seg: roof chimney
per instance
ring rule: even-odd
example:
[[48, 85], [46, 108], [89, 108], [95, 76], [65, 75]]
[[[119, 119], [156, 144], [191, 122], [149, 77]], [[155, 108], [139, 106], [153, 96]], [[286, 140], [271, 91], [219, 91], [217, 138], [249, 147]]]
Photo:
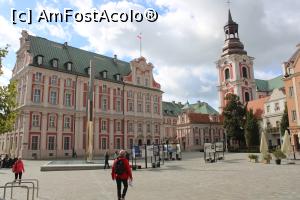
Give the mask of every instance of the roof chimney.
[[65, 49], [68, 45], [67, 41], [66, 43], [65, 41], [63, 45], [64, 47]]
[[116, 54], [114, 54], [114, 56], [113, 60], [116, 64], [117, 60], [118, 59]]

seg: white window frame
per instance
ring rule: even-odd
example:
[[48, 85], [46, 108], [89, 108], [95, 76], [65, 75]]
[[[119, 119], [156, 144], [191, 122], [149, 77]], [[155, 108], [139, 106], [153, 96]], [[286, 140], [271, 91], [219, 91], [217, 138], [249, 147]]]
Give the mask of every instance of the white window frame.
[[55, 122], [55, 116], [54, 115], [50, 115], [49, 118], [49, 128], [55, 128], [56, 127]]
[[[53, 150], [56, 150], [56, 136], [54, 135], [48, 135], [47, 140], [47, 150], [51, 150], [49, 151]], [[52, 140], [50, 143], [50, 138], [53, 138], [53, 143], [52, 145]], [[50, 148], [51, 147], [53, 148]]]
[[[63, 150], [70, 150], [71, 148], [71, 136], [63, 136]], [[65, 139], [68, 138], [68, 140]]]
[[69, 93], [65, 93], [65, 106], [69, 107], [73, 106], [71, 104], [71, 98], [73, 96]]
[[38, 114], [33, 114], [32, 117], [32, 127], [40, 127], [40, 115]]
[[41, 101], [41, 89], [39, 88], [34, 88], [34, 92], [33, 101], [35, 103], [40, 103]]
[[[57, 91], [53, 90], [51, 90], [50, 93], [50, 104], [55, 105], [57, 104]], [[55, 96], [52, 95], [56, 94], [55, 95]]]
[[[38, 135], [31, 135], [31, 146], [30, 144], [31, 150], [39, 150], [40, 148], [40, 136]], [[33, 138], [37, 138], [37, 141], [35, 142], [33, 142]], [[36, 148], [33, 148], [34, 145], [36, 145]]]
[[66, 129], [70, 129], [71, 127], [71, 117], [67, 116], [65, 116], [64, 119], [64, 128]]
[[107, 131], [107, 121], [105, 120], [101, 120], [101, 130], [103, 131]]

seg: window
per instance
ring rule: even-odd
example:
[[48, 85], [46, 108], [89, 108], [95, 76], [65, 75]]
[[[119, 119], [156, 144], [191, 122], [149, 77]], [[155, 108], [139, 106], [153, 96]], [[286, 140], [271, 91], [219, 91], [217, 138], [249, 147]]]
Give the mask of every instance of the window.
[[270, 111], [270, 105], [268, 105], [267, 108], [267, 113], [271, 112]]
[[155, 133], [159, 133], [159, 125], [157, 124], [155, 124]]
[[294, 110], [292, 110], [292, 121], [295, 121], [297, 117], [296, 116], [296, 111]]
[[51, 79], [51, 85], [56, 85], [57, 83], [57, 76], [52, 76]]
[[72, 70], [72, 63], [68, 62], [70, 63], [67, 63], [67, 70], [70, 71]]
[[250, 101], [250, 96], [248, 92], [245, 92], [245, 100], [246, 102]]
[[141, 83], [140, 77], [137, 77], [137, 84], [140, 85]]
[[47, 149], [50, 150], [55, 150], [55, 136], [48, 136], [48, 144]]
[[55, 116], [51, 115], [50, 114], [49, 121], [49, 127], [51, 128], [55, 128]]
[[117, 95], [120, 96], [121, 96], [121, 89], [119, 88], [117, 88]]
[[195, 141], [195, 145], [199, 145], [199, 139], [196, 139]]
[[247, 74], [247, 68], [246, 67], [242, 67], [242, 74], [243, 78], [247, 78], [248, 77]]
[[67, 87], [71, 87], [71, 83], [73, 81], [70, 79], [66, 79], [66, 85]]
[[70, 117], [65, 117], [64, 120], [64, 128], [71, 128], [71, 121]]
[[121, 101], [119, 100], [117, 100], [116, 104], [117, 102], [117, 109], [116, 110], [117, 112], [121, 112]]
[[138, 132], [141, 132], [139, 133], [143, 132], [143, 130], [142, 123], [138, 123]]
[[107, 145], [107, 138], [101, 138], [101, 149], [107, 149], [108, 148]]
[[107, 77], [107, 71], [103, 71], [102, 73], [102, 77], [106, 79]]
[[102, 131], [106, 131], [107, 129], [107, 121], [106, 120], [102, 120], [101, 123], [101, 129]]
[[153, 108], [154, 106], [154, 113], [159, 113], [158, 108], [158, 104], [156, 103], [155, 102]]
[[131, 137], [128, 142], [128, 148], [131, 149], [133, 148], [133, 139]]
[[140, 102], [138, 102], [137, 107], [137, 112], [143, 112], [142, 105], [142, 103]]
[[151, 127], [149, 123], [148, 125], [147, 123], [146, 128], [147, 133], [150, 133], [151, 131]]
[[127, 94], [127, 95], [129, 98], [133, 98], [133, 92], [132, 91], [128, 91]]
[[57, 92], [55, 91], [51, 91], [50, 94], [50, 103], [54, 105], [56, 104], [57, 98]]
[[137, 97], [138, 99], [142, 99], [143, 97], [142, 93], [140, 92], [138, 92]]
[[293, 87], [289, 87], [289, 96], [292, 97], [294, 92], [293, 89]]
[[102, 87], [102, 93], [106, 93], [107, 91], [107, 87], [108, 86], [104, 85]]
[[133, 129], [133, 124], [134, 123], [130, 122], [128, 124], [128, 132], [134, 132]]
[[156, 102], [158, 102], [158, 97], [156, 96], [154, 96], [154, 102], [158, 103]]
[[146, 104], [146, 112], [149, 113], [151, 112], [150, 107], [150, 103], [148, 101]]
[[33, 115], [32, 118], [32, 127], [40, 127], [40, 116], [38, 115]]
[[279, 103], [275, 103], [275, 109], [274, 107], [275, 111], [280, 111]]
[[145, 86], [148, 87], [149, 85], [149, 81], [146, 77], [145, 82]]
[[148, 92], [146, 95], [146, 101], [150, 101], [150, 94]]
[[115, 149], [121, 149], [121, 139], [120, 138], [116, 138]]
[[226, 70], [225, 68], [225, 80], [231, 79], [230, 78], [230, 72], [228, 67]]
[[71, 94], [70, 93], [66, 93], [65, 96], [65, 106], [71, 106]]
[[65, 136], [63, 139], [64, 142], [62, 143], [64, 144], [63, 147], [64, 150], [70, 150], [70, 137], [69, 136]]
[[121, 122], [117, 121], [119, 122], [116, 122], [116, 129], [117, 131], [121, 131]]
[[36, 103], [40, 103], [41, 97], [40, 99], [41, 95], [41, 90], [39, 88], [35, 88], [34, 91], [34, 96], [33, 101]]
[[116, 76], [116, 80], [119, 81], [120, 81], [120, 74], [117, 74]]
[[38, 65], [42, 65], [43, 61], [43, 57], [41, 56], [37, 56], [37, 63]]
[[57, 59], [53, 59], [52, 62], [52, 67], [57, 68], [58, 66], [58, 60]]
[[105, 111], [107, 110], [107, 99], [106, 98], [102, 98], [102, 110]]
[[38, 150], [39, 148], [39, 136], [32, 136], [31, 141], [31, 150]]
[[276, 121], [276, 127], [279, 128], [280, 126], [280, 122], [278, 121]]
[[35, 75], [35, 81], [37, 82], [41, 82], [42, 80], [42, 73], [38, 72], [36, 72]]
[[133, 104], [132, 100], [131, 102], [130, 100], [128, 103], [128, 111], [133, 112], [134, 111], [133, 106], [134, 108]]

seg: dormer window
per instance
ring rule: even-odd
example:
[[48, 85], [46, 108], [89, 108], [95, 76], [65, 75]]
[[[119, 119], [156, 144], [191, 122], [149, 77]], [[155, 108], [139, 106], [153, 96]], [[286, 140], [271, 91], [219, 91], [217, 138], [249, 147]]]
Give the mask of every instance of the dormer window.
[[117, 81], [120, 81], [120, 74], [116, 74], [115, 77]]
[[52, 67], [57, 68], [58, 66], [58, 60], [57, 59], [53, 59], [52, 62]]
[[105, 80], [107, 77], [107, 71], [102, 71], [102, 76]]
[[67, 64], [67, 70], [70, 71], [72, 70], [72, 64], [73, 63], [69, 62]]
[[43, 56], [42, 55], [38, 55], [37, 58], [37, 63], [38, 65], [42, 65], [43, 61]]

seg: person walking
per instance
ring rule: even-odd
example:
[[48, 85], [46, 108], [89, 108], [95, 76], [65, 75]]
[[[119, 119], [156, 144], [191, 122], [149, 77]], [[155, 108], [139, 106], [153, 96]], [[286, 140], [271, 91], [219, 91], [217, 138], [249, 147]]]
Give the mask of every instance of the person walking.
[[110, 168], [109, 163], [109, 155], [108, 151], [106, 151], [104, 156], [105, 158], [105, 163], [104, 168], [105, 170], [107, 166], [108, 170]]
[[[125, 150], [120, 150], [119, 155], [120, 156], [116, 159], [115, 160], [113, 164], [112, 169], [111, 176], [112, 174], [112, 180], [116, 180], [118, 200], [125, 200], [126, 193], [128, 188], [128, 178], [130, 182], [131, 182], [133, 178], [132, 175], [128, 160], [125, 158], [126, 152]], [[123, 190], [121, 194], [121, 192], [122, 182], [123, 184]]]
[[22, 161], [21, 157], [18, 157], [18, 159], [14, 164], [12, 168], [13, 171], [15, 175], [15, 183], [17, 180], [19, 176], [19, 185], [21, 182], [22, 177], [22, 173], [24, 173], [25, 172], [24, 165]]

